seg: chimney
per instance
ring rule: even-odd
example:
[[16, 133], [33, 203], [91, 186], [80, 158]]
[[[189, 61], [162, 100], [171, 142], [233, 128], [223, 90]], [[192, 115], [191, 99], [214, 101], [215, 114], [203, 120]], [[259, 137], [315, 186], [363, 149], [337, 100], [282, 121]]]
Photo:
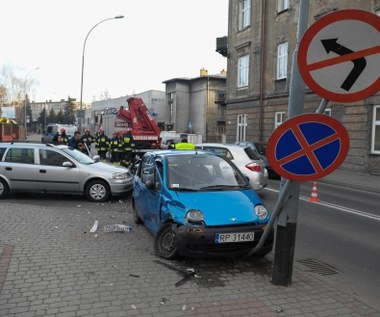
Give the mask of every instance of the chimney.
[[220, 76], [221, 75], [225, 77], [227, 76], [227, 71], [224, 69], [223, 68], [220, 72]]
[[201, 70], [200, 68], [200, 75], [201, 77], [206, 76], [208, 75], [208, 71], [206, 69], [202, 68]]

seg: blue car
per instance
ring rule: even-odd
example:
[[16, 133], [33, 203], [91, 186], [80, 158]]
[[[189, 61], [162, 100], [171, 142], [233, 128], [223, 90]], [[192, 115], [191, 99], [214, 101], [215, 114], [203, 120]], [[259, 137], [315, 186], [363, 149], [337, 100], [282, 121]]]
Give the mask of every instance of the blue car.
[[[200, 151], [193, 151], [166, 150], [162, 151], [148, 152], [143, 156], [135, 175], [133, 187], [132, 202], [135, 223], [144, 223], [147, 228], [155, 237], [154, 248], [156, 255], [166, 259], [174, 259], [180, 256], [197, 257], [237, 257], [245, 255], [256, 246], [270, 218], [270, 214], [258, 195], [251, 187], [247, 179], [235, 166], [232, 162], [225, 158], [211, 153]], [[272, 251], [274, 235], [272, 230], [263, 246], [255, 255], [263, 256]]]

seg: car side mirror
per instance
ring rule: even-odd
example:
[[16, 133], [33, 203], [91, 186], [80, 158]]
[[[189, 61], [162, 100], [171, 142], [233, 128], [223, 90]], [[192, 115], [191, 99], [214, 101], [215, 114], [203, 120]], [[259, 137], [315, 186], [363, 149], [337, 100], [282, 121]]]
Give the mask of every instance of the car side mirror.
[[92, 158], [95, 162], [99, 162], [100, 160], [100, 156], [99, 155], [94, 155]]
[[74, 167], [74, 164], [72, 162], [66, 161], [62, 163], [62, 166], [65, 167]]

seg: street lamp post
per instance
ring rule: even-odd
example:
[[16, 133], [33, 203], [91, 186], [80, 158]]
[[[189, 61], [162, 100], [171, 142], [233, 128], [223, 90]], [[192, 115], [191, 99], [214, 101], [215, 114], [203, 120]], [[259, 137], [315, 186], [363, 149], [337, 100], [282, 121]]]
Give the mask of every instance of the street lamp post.
[[28, 77], [32, 72], [40, 69], [40, 67], [35, 67], [33, 70], [29, 71], [25, 77], [24, 84], [24, 91], [25, 95], [24, 106], [24, 122], [25, 136], [25, 140], [27, 137], [27, 81]]
[[90, 34], [94, 28], [95, 28], [103, 22], [115, 19], [121, 19], [125, 17], [123, 15], [120, 15], [102, 20], [93, 26], [89, 31], [86, 36], [83, 44], [82, 55], [82, 59], [81, 78], [80, 99], [80, 114], [78, 124], [79, 122], [79, 131], [83, 130], [82, 129], [83, 111], [83, 84], [84, 72], [85, 52], [85, 48], [87, 40]]

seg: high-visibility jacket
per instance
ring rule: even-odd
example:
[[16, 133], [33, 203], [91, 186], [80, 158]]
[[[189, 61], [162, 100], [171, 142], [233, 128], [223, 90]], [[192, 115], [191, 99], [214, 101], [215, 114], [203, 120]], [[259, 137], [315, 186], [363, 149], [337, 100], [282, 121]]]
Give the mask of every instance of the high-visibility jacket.
[[101, 134], [97, 136], [95, 141], [96, 143], [96, 145], [95, 146], [98, 151], [102, 151], [105, 152], [109, 150], [110, 145], [110, 141], [108, 137], [104, 134]]
[[193, 143], [187, 142], [182, 142], [175, 144], [175, 149], [182, 150], [195, 150], [195, 145]]

